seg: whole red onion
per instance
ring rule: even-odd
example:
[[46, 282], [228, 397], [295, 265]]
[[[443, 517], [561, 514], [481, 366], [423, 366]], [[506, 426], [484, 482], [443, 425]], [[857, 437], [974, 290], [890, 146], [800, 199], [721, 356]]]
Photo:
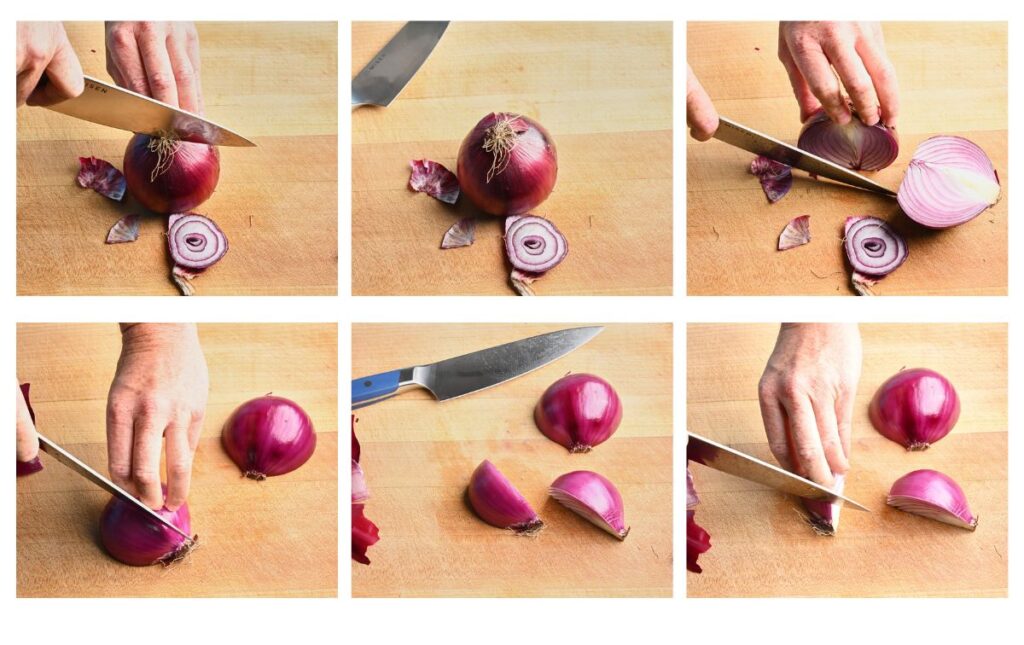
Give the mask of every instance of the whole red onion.
[[886, 381], [876, 392], [869, 406], [869, 414], [872, 424], [883, 436], [902, 445], [909, 451], [925, 450], [933, 443], [943, 438], [952, 430], [960, 415], [960, 401], [955, 389], [948, 379], [936, 372], [928, 369], [915, 368], [901, 371]]
[[486, 213], [501, 216], [524, 214], [539, 205], [551, 194], [557, 178], [557, 154], [555, 144], [546, 129], [534, 120], [524, 116], [505, 113], [492, 113], [483, 118], [470, 132], [462, 142], [458, 156], [457, 175], [461, 191], [478, 207]]
[[586, 452], [610, 438], [618, 428], [622, 415], [622, 406], [620, 398], [612, 386], [602, 378], [588, 374], [570, 374], [552, 384], [544, 393], [535, 409], [535, 422], [544, 435], [575, 453]]
[[125, 153], [124, 164], [124, 174], [130, 194], [145, 207], [159, 214], [185, 213], [206, 201], [215, 190], [219, 177], [219, 156], [215, 146], [141, 134], [135, 134], [129, 142]]
[[235, 410], [222, 430], [222, 443], [229, 456], [242, 470], [247, 478], [259, 480], [272, 476], [285, 474], [302, 466], [313, 454], [316, 444], [316, 436], [312, 421], [303, 409], [296, 403], [286, 398], [268, 395], [248, 401]]
[[[113, 496], [102, 512], [100, 519], [100, 538], [105, 549], [113, 557], [123, 563], [134, 566], [147, 566], [159, 563], [167, 565], [184, 558], [195, 545], [195, 538], [189, 539], [157, 521], [133, 505]], [[163, 508], [156, 512], [187, 534], [191, 534], [190, 516], [187, 504], [183, 504], [176, 512]]]

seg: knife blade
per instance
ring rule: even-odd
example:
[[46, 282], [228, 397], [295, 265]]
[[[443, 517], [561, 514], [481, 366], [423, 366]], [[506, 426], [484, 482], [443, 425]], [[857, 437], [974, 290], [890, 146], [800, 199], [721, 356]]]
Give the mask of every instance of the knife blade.
[[47, 107], [56, 112], [102, 125], [152, 136], [163, 136], [171, 132], [180, 139], [220, 146], [242, 146], [255, 147], [254, 143], [234, 132], [202, 117], [145, 96], [86, 75], [84, 91], [78, 96]]
[[402, 28], [377, 54], [360, 72], [352, 81], [352, 107], [368, 105], [386, 107], [398, 96], [429, 56], [449, 25], [449, 21], [437, 21], [433, 22], [413, 21], [405, 24]]
[[888, 188], [860, 174], [767, 135], [737, 123], [724, 117], [720, 117], [720, 124], [713, 137], [724, 142], [752, 153], [770, 158], [783, 164], [862, 189], [893, 197], [897, 194]]
[[589, 341], [604, 329], [600, 325], [559, 330], [481, 350], [428, 365], [410, 367], [351, 380], [353, 409], [364, 407], [396, 395], [404, 388], [419, 387], [426, 389], [439, 401], [445, 401], [495, 386], [537, 369], [571, 352]]
[[133, 505], [141, 511], [147, 514], [152, 518], [191, 541], [193, 536], [188, 535], [179, 528], [92, 468], [52, 441], [41, 435], [38, 435], [41, 450], [86, 479], [118, 498]]
[[855, 509], [870, 512], [868, 508], [848, 498], [814, 482], [789, 472], [781, 468], [691, 432], [688, 432], [687, 459], [719, 471], [768, 486], [779, 491], [807, 499], [823, 501], [834, 503], [841, 501]]

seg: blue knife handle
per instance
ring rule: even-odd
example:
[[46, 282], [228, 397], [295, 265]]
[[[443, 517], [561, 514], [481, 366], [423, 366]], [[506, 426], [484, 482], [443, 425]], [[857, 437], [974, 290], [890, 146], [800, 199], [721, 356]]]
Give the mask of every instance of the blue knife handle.
[[380, 399], [397, 392], [399, 388], [401, 369], [351, 380], [352, 393], [352, 405], [376, 399]]

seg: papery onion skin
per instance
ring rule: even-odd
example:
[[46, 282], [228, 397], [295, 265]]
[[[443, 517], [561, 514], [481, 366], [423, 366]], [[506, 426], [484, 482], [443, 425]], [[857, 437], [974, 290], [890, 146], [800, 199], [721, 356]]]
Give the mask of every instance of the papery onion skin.
[[313, 455], [316, 445], [316, 436], [312, 421], [304, 410], [296, 403], [286, 398], [268, 395], [248, 401], [235, 410], [224, 426], [222, 433], [222, 444], [230, 457], [248, 478], [258, 480], [291, 472], [303, 465]]
[[[832, 503], [827, 501], [805, 499], [801, 501], [807, 513], [807, 521], [817, 534], [827, 536], [834, 536], [838, 530], [840, 513], [842, 506], [841, 502]], [[834, 475], [834, 481], [833, 489], [837, 494], [842, 494], [845, 482], [845, 475]]]
[[472, 474], [467, 491], [468, 500], [473, 509], [482, 520], [495, 527], [512, 530], [518, 535], [534, 536], [544, 527], [543, 523], [523, 496], [499, 470], [489, 460], [484, 460]]
[[809, 223], [810, 215], [802, 215], [791, 220], [786, 226], [780, 235], [778, 242], [778, 250], [783, 251], [798, 247], [806, 244], [811, 241], [811, 237]]
[[135, 134], [129, 142], [125, 153], [124, 172], [129, 192], [138, 202], [151, 211], [162, 214], [181, 213], [191, 210], [204, 202], [213, 194], [219, 179], [219, 155], [216, 148], [207, 144], [177, 141], [171, 160], [161, 172], [157, 172], [158, 153], [149, 149], [154, 138], [144, 134]]
[[957, 422], [961, 409], [959, 397], [952, 383], [942, 375], [932, 370], [921, 368], [914, 368], [900, 371], [881, 385], [874, 395], [869, 406], [869, 417], [876, 430], [887, 438], [902, 445], [909, 451], [924, 451], [932, 444], [949, 434]]
[[923, 141], [915, 151], [897, 193], [897, 200], [902, 210], [911, 219], [927, 228], [940, 229], [955, 226], [969, 221], [998, 202], [1001, 190], [998, 176], [990, 160], [981, 148], [965, 138], [953, 136], [936, 136]]
[[935, 470], [921, 469], [909, 473], [898, 479], [893, 485], [887, 498], [888, 505], [903, 511], [932, 519], [972, 531], [977, 527], [978, 519], [970, 510], [966, 497], [962, 489], [951, 477]]
[[[552, 193], [557, 177], [557, 152], [553, 139], [544, 127], [529, 117], [505, 113], [492, 113], [481, 119], [465, 138], [461, 145], [458, 157], [457, 174], [461, 190], [477, 207], [489, 214], [499, 216], [524, 214], [540, 204]], [[488, 141], [494, 141], [496, 131], [507, 137], [513, 146], [504, 159], [485, 148]]]
[[623, 503], [620, 493], [611, 481], [596, 472], [581, 470], [567, 473], [557, 478], [549, 487], [549, 494], [570, 510], [622, 541], [629, 535], [630, 527], [625, 524]]
[[831, 120], [823, 109], [818, 109], [804, 124], [798, 139], [797, 147], [844, 167], [854, 170], [873, 171], [880, 170], [892, 164], [898, 156], [899, 146], [895, 133], [880, 122], [872, 126], [867, 126], [855, 114], [847, 125], [840, 125]]
[[115, 201], [122, 201], [127, 187], [124, 175], [107, 161], [93, 157], [79, 157], [80, 168], [76, 179], [80, 186], [93, 189], [94, 191]]
[[622, 417], [622, 404], [619, 396], [611, 384], [597, 376], [589, 374], [570, 374], [553, 383], [544, 393], [536, 406], [534, 416], [537, 426], [545, 436], [568, 449], [572, 453], [589, 452], [592, 448], [608, 440], [616, 432]]
[[[24, 461], [16, 460], [16, 477], [22, 477], [27, 476], [43, 470], [44, 467], [38, 456], [28, 461]], [[35, 423], [35, 415], [29, 399], [30, 383], [24, 383], [19, 386], [23, 396], [32, 422]]]
[[117, 221], [111, 228], [105, 241], [106, 244], [114, 244], [134, 242], [138, 239], [140, 222], [140, 216], [136, 214], [128, 214]]
[[701, 503], [699, 497], [696, 492], [691, 473], [687, 465], [686, 471], [687, 493], [687, 504], [686, 506], [687, 510], [691, 510]]
[[791, 189], [793, 180], [791, 167], [764, 156], [759, 155], [753, 159], [748, 171], [759, 179], [762, 189], [770, 203], [774, 203], [782, 199]]
[[[196, 537], [189, 539], [155, 520], [133, 505], [113, 496], [102, 512], [100, 519], [100, 537], [105, 550], [118, 561], [133, 566], [147, 566], [161, 563], [168, 565], [185, 557], [195, 547]], [[163, 508], [156, 512], [187, 534], [191, 534], [191, 521], [187, 504], [183, 504], [176, 512]]]

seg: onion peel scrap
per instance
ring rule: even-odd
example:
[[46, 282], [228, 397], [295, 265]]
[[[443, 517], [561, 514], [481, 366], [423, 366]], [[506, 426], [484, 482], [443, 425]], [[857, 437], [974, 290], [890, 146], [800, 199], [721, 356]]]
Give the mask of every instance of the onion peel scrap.
[[356, 417], [352, 414], [351, 419], [352, 453], [352, 556], [353, 560], [362, 564], [369, 565], [370, 561], [366, 554], [369, 547], [380, 540], [378, 527], [364, 515], [364, 502], [369, 499], [369, 493], [362, 470], [358, 463], [361, 453], [360, 445], [356, 436], [355, 429]]
[[770, 203], [774, 203], [783, 198], [790, 190], [792, 186], [792, 171], [790, 167], [764, 156], [757, 156], [752, 161], [749, 168], [749, 172], [759, 179], [762, 188]]
[[476, 218], [472, 217], [466, 217], [453, 224], [446, 232], [441, 243], [440, 249], [449, 249], [463, 247], [472, 245], [475, 239], [476, 222]]
[[409, 182], [409, 186], [413, 191], [422, 192], [448, 204], [454, 204], [458, 199], [460, 192], [460, 188], [458, 180], [454, 173], [441, 164], [431, 160], [423, 159], [419, 160], [410, 160], [411, 172]]
[[809, 222], [810, 215], [803, 215], [795, 218], [788, 223], [780, 235], [778, 242], [778, 250], [783, 251], [807, 244], [811, 241]]
[[81, 187], [91, 189], [115, 201], [122, 201], [126, 192], [127, 184], [124, 175], [107, 161], [93, 157], [79, 157], [80, 167], [77, 177], [77, 181]]
[[111, 228], [108, 233], [105, 244], [113, 244], [133, 242], [137, 240], [139, 235], [140, 216], [136, 214], [129, 214], [118, 220]]

